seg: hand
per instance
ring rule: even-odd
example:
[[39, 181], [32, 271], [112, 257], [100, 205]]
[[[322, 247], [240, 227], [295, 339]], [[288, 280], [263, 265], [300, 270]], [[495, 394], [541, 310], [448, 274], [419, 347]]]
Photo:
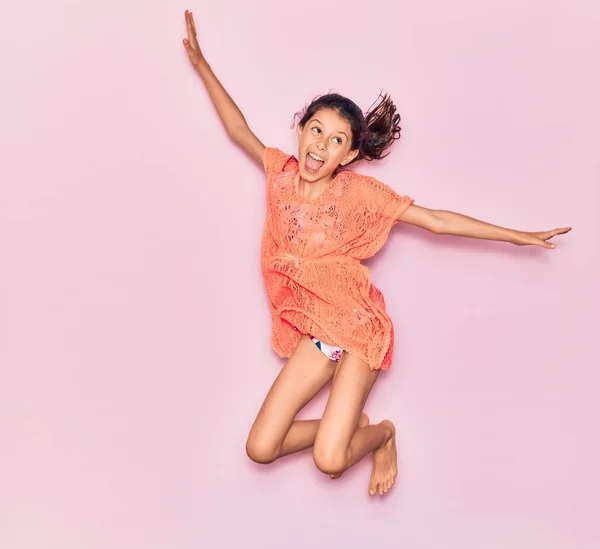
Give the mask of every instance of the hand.
[[186, 20], [188, 37], [183, 39], [183, 43], [192, 64], [195, 66], [204, 61], [205, 59], [202, 53], [197, 39], [197, 35], [192, 13], [188, 10], [185, 10], [185, 16]]
[[571, 227], [564, 228], [560, 228], [549, 231], [539, 232], [525, 232], [517, 231], [514, 244], [521, 246], [526, 245], [536, 245], [551, 249], [556, 248], [553, 243], [547, 241], [557, 235], [568, 233], [571, 229]]

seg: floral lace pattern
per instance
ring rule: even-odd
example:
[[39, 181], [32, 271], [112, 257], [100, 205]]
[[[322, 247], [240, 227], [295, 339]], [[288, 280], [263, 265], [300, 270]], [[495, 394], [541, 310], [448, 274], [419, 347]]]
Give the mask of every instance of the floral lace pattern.
[[368, 363], [371, 369], [390, 368], [394, 341], [393, 325], [386, 312], [383, 294], [371, 283], [369, 269], [360, 262], [374, 255], [385, 243], [393, 226], [413, 200], [398, 194], [388, 186], [374, 178], [349, 171], [342, 171], [335, 176], [323, 193], [313, 200], [307, 200], [298, 193], [299, 167], [296, 159], [275, 148], [266, 148], [264, 158], [264, 166], [267, 177], [267, 210], [261, 245], [261, 265], [273, 320], [271, 342], [276, 353], [283, 357], [290, 357], [303, 333], [310, 334], [327, 344], [338, 346]]

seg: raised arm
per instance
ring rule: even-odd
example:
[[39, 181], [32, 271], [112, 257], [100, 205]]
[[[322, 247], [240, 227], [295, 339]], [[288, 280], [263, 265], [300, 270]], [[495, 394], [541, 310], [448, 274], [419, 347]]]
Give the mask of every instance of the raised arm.
[[424, 228], [434, 233], [508, 242], [517, 245], [537, 245], [546, 248], [554, 248], [555, 245], [547, 241], [553, 237], [570, 231], [571, 227], [559, 228], [550, 231], [532, 232], [527, 232], [501, 227], [454, 212], [443, 210], [435, 210], [417, 206], [413, 204], [400, 216], [399, 220], [410, 224]]
[[262, 166], [265, 146], [251, 131], [242, 113], [215, 75], [202, 53], [197, 39], [197, 35], [192, 13], [186, 9], [185, 14], [188, 37], [184, 39], [183, 43], [192, 64], [202, 79], [213, 103], [219, 115], [228, 134], [234, 142], [245, 150]]

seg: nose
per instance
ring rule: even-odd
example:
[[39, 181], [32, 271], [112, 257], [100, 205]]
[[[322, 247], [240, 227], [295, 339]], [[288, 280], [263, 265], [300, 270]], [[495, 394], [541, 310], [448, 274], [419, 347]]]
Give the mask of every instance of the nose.
[[318, 141], [316, 144], [317, 148], [318, 148], [323, 151], [326, 150], [326, 144], [322, 141]]

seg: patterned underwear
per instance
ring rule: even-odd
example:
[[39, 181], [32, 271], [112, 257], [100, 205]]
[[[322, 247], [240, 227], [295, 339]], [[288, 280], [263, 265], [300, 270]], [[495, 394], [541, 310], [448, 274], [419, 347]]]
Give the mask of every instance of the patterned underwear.
[[343, 350], [339, 347], [328, 344], [321, 341], [309, 334], [308, 335], [310, 338], [317, 347], [320, 350], [331, 360], [338, 362], [340, 360]]
[[[338, 363], [344, 350], [339, 347], [325, 343], [310, 334], [306, 334], [322, 353], [326, 355], [329, 359], [337, 362]], [[299, 331], [297, 327], [293, 326], [294, 330]]]

